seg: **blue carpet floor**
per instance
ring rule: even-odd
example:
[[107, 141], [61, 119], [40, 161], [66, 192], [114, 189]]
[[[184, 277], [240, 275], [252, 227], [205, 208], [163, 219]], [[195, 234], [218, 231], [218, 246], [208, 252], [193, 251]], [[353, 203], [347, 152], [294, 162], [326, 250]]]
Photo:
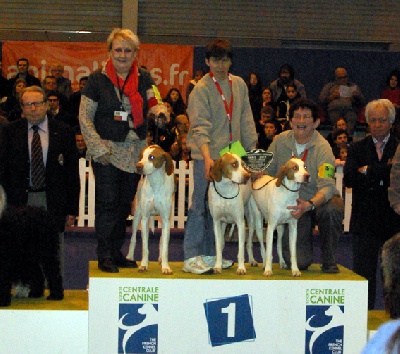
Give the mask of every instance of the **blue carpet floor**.
[[[88, 229], [80, 228], [79, 231], [69, 231], [65, 232], [64, 254], [65, 263], [64, 268], [64, 285], [65, 289], [86, 289], [88, 282], [88, 262], [92, 260], [97, 260], [96, 251], [97, 242], [93, 229]], [[350, 235], [343, 235], [339, 242], [338, 263], [349, 269], [352, 269], [352, 244]], [[169, 250], [169, 260], [173, 262], [183, 262], [183, 232], [175, 232], [171, 234]], [[156, 232], [154, 235], [150, 233], [149, 245], [150, 261], [156, 261], [158, 257], [158, 245], [160, 233]], [[237, 260], [237, 242], [226, 242], [223, 255], [227, 259]], [[383, 310], [383, 301], [382, 286], [380, 276], [377, 277], [378, 281], [376, 303], [375, 309]], [[314, 263], [320, 263], [320, 239], [317, 234], [314, 238]], [[138, 240], [135, 252], [135, 260], [141, 260], [141, 241], [138, 234]], [[256, 259], [261, 262], [260, 248], [258, 243], [254, 242], [254, 254]], [[130, 229], [128, 228], [126, 241], [123, 247], [123, 252], [125, 255], [128, 249], [130, 234]], [[277, 262], [276, 245], [274, 245], [274, 261]]]

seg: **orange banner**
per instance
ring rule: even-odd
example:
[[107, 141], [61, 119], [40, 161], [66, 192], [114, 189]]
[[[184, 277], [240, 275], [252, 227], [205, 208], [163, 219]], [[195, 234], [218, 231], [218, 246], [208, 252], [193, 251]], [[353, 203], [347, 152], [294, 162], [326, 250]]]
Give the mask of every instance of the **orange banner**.
[[[78, 89], [79, 79], [83, 76], [87, 76], [93, 71], [103, 66], [108, 57], [107, 47], [105, 43], [81, 42], [49, 42], [7, 41], [2, 44], [2, 52], [3, 72], [7, 78], [13, 77], [17, 72], [16, 61], [20, 58], [27, 58], [30, 64], [29, 71], [42, 81], [49, 74], [51, 63], [64, 63], [65, 71], [64, 76], [71, 80], [74, 91]], [[147, 68], [151, 73], [163, 98], [171, 87], [177, 87], [185, 98], [186, 87], [192, 76], [192, 72], [194, 51], [193, 46], [141, 44], [138, 57], [138, 64]]]

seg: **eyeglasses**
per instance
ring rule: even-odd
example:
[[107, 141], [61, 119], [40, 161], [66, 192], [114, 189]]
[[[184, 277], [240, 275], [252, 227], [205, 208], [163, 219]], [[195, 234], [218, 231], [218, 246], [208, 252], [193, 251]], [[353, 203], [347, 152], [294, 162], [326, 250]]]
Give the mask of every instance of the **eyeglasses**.
[[45, 101], [37, 101], [35, 102], [31, 102], [23, 103], [22, 106], [24, 108], [30, 108], [33, 104], [35, 107], [36, 108], [40, 107], [44, 105]]
[[48, 102], [58, 102], [59, 101], [57, 97], [56, 99], [47, 99]]

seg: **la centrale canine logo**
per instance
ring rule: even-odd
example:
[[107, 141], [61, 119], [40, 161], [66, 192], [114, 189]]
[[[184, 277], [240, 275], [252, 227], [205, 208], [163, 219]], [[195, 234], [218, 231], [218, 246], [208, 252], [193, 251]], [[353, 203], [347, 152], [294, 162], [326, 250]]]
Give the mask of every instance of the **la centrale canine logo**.
[[306, 289], [306, 320], [305, 327], [306, 331], [305, 354], [343, 354], [344, 344], [344, 325], [345, 321], [344, 310], [344, 289], [314, 289]]
[[119, 302], [118, 339], [118, 353], [128, 354], [133, 353], [158, 353], [158, 328], [159, 320], [158, 305], [159, 287], [119, 287]]

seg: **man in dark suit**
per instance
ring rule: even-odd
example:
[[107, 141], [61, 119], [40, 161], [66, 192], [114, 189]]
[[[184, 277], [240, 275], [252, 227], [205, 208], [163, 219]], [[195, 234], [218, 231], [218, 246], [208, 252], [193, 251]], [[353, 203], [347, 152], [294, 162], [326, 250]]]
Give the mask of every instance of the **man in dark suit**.
[[13, 87], [15, 82], [18, 78], [23, 78], [26, 82], [28, 87], [34, 85], [41, 86], [40, 80], [28, 72], [29, 67], [29, 63], [28, 59], [24, 58], [20, 58], [19, 60], [18, 58], [17, 64], [18, 74], [12, 78], [9, 79], [9, 85], [11, 88]]
[[[45, 207], [57, 223], [60, 233], [64, 230], [67, 214], [68, 216], [67, 224], [72, 224], [78, 211], [79, 189], [79, 171], [74, 132], [69, 126], [62, 122], [47, 117], [47, 110], [48, 106], [45, 94], [42, 88], [35, 86], [24, 89], [20, 95], [24, 118], [6, 126], [4, 163], [5, 167], [5, 186], [9, 205], [22, 206], [29, 204], [38, 204]], [[31, 145], [34, 133], [32, 128], [35, 124], [38, 128], [43, 152], [43, 160], [45, 168], [44, 186], [36, 191], [32, 184], [31, 175]]]
[[[78, 211], [79, 193], [80, 189], [78, 159], [74, 133], [72, 129], [63, 122], [47, 117], [47, 110], [48, 106], [44, 90], [36, 85], [25, 89], [19, 94], [24, 118], [9, 124], [5, 130], [5, 152], [0, 164], [4, 166], [4, 176], [3, 180], [9, 206], [23, 207], [27, 205], [46, 208], [49, 221], [54, 224], [59, 234], [60, 245], [58, 252], [62, 275], [63, 263], [63, 232], [66, 226], [72, 226]], [[33, 166], [39, 166], [40, 172]], [[37, 162], [39, 157], [40, 163]]]
[[395, 119], [395, 109], [392, 103], [385, 98], [368, 103], [365, 110], [366, 119], [372, 135], [350, 145], [344, 169], [344, 182], [347, 187], [352, 188], [352, 212], [350, 224], [350, 232], [352, 236], [353, 248], [353, 271], [368, 279], [368, 308], [373, 310], [375, 303], [376, 281], [377, 264], [381, 248], [384, 242], [400, 231], [400, 217], [392, 210], [388, 198], [388, 190], [390, 183], [390, 175], [392, 167], [392, 162], [398, 143], [396, 137], [389, 132]]

